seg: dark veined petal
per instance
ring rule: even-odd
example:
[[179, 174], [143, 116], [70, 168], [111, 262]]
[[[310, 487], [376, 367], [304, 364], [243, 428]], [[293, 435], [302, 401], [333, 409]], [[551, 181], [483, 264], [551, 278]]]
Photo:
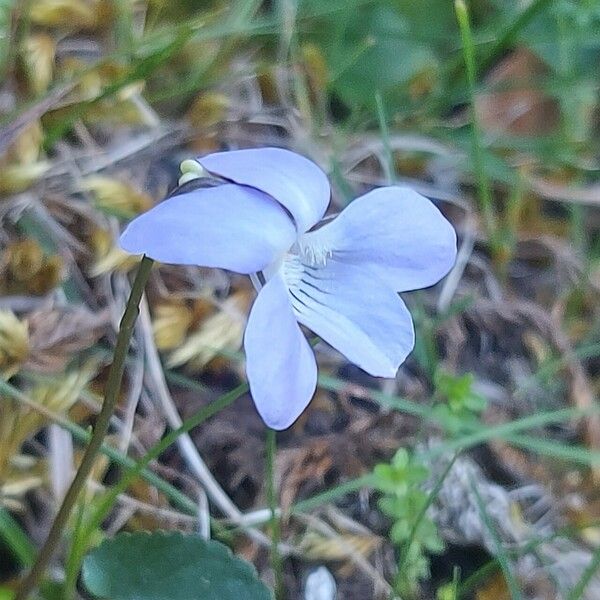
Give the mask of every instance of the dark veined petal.
[[454, 264], [456, 256], [456, 235], [454, 229], [431, 201], [409, 188], [392, 186], [374, 190], [355, 200], [332, 221], [319, 229], [302, 237], [301, 245], [308, 255], [328, 256], [339, 262], [361, 265], [365, 269], [386, 281], [396, 291], [407, 291], [431, 286], [445, 276]]
[[298, 320], [339, 351], [350, 361], [372, 375], [383, 377], [394, 377], [398, 368], [414, 347], [414, 332], [411, 316], [402, 299], [389, 287], [375, 275], [360, 267], [331, 260], [324, 266], [319, 268], [301, 265], [297, 259], [296, 264], [286, 264], [285, 269], [294, 311]]
[[246, 369], [252, 396], [258, 411], [264, 421], [269, 427], [279, 430], [289, 427], [299, 416], [310, 402], [316, 388], [317, 370], [314, 354], [298, 325], [294, 316], [285, 284], [280, 275], [276, 274], [260, 291], [251, 310], [244, 338], [244, 344], [246, 356]]
[[304, 157], [288, 150], [277, 148], [258, 148], [215, 153], [197, 159], [202, 166], [212, 173], [234, 182], [256, 188], [271, 196], [287, 209], [292, 216], [300, 233], [307, 231], [323, 217], [330, 200], [330, 188], [326, 175], [316, 164]]
[[169, 198], [132, 221], [121, 236], [120, 244], [123, 249], [133, 254], [145, 254], [156, 260], [167, 263], [221, 268], [245, 274], [261, 271], [289, 248], [296, 238], [296, 231], [293, 223], [286, 212], [270, 197], [255, 189], [233, 184], [226, 184], [220, 186], [200, 189]]

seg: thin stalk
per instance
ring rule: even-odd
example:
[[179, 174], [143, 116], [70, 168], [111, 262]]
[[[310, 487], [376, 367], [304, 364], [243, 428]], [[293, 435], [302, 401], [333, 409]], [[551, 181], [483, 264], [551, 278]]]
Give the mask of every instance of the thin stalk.
[[470, 100], [470, 109], [472, 125], [471, 132], [472, 155], [478, 190], [479, 202], [483, 217], [486, 230], [490, 239], [492, 250], [496, 250], [497, 240], [497, 217], [494, 208], [490, 182], [485, 170], [482, 139], [475, 108], [476, 96], [476, 85], [477, 75], [474, 45], [468, 9], [464, 0], [455, 0], [455, 11], [461, 35], [463, 55], [466, 69]]
[[113, 359], [108, 376], [103, 406], [97, 418], [93, 433], [78, 470], [66, 494], [45, 542], [31, 570], [25, 578], [15, 596], [15, 600], [26, 600], [36, 586], [58, 546], [68, 520], [81, 491], [85, 486], [108, 429], [118, 398], [125, 366], [125, 362], [136, 319], [139, 311], [138, 307], [153, 264], [152, 260], [144, 256], [139, 266], [119, 329]]
[[387, 120], [386, 110], [381, 92], [379, 90], [375, 93], [375, 97], [377, 108], [377, 113], [383, 146], [384, 155], [383, 168], [386, 181], [388, 184], [392, 184], [395, 179], [395, 172], [393, 155], [390, 143], [390, 135]]
[[280, 519], [278, 515], [278, 506], [277, 495], [275, 487], [275, 467], [276, 445], [276, 431], [268, 427], [266, 435], [265, 451], [266, 455], [266, 477], [267, 497], [268, 503], [271, 513], [270, 528], [271, 526], [271, 564], [274, 574], [275, 583], [274, 588], [275, 596], [277, 600], [282, 600], [284, 596], [282, 559], [279, 550], [279, 545], [281, 537], [280, 524]]

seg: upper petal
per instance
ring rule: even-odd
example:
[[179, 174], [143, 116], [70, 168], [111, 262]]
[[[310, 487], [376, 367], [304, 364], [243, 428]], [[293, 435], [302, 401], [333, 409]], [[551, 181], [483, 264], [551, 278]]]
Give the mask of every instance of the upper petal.
[[395, 290], [406, 291], [431, 286], [445, 276], [454, 264], [456, 256], [456, 235], [454, 229], [430, 200], [407, 187], [390, 186], [374, 190], [355, 200], [332, 221], [321, 228], [302, 237], [301, 246], [310, 254], [325, 254], [340, 262], [358, 264], [381, 277]]
[[288, 150], [277, 148], [257, 148], [215, 153], [199, 158], [198, 162], [208, 171], [237, 183], [254, 187], [270, 195], [290, 212], [300, 233], [307, 231], [323, 217], [330, 199], [330, 188], [326, 175], [316, 164], [304, 157]]
[[169, 198], [135, 219], [127, 226], [120, 239], [122, 249], [134, 254], [145, 254], [160, 262], [222, 268], [245, 274], [261, 271], [289, 248], [296, 238], [296, 231], [290, 218], [277, 202], [265, 194], [255, 189], [233, 184], [226, 184], [220, 186], [200, 189]]
[[269, 427], [280, 430], [289, 427], [303, 411], [310, 401], [316, 388], [317, 370], [314, 354], [296, 322], [291, 306], [288, 293], [281, 275], [277, 274], [265, 284], [259, 293], [251, 310], [244, 338], [244, 344], [246, 356], [246, 370], [253, 399], [260, 415]]
[[285, 269], [294, 311], [298, 320], [343, 354], [352, 362], [374, 376], [394, 377], [398, 368], [414, 347], [414, 332], [411, 316], [401, 298], [373, 273], [351, 264], [339, 263], [332, 260], [320, 268], [287, 263]]

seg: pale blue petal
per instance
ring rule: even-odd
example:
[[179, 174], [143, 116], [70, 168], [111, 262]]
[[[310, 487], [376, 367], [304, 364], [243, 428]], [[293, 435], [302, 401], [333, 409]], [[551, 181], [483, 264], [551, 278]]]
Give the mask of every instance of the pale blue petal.
[[327, 254], [335, 260], [359, 265], [386, 281], [394, 290], [407, 291], [431, 286], [445, 276], [454, 264], [456, 256], [456, 235], [453, 227], [443, 216], [433, 203], [410, 188], [391, 186], [374, 190], [355, 200], [332, 221], [321, 228], [304, 236], [300, 242], [307, 251], [317, 255]]
[[120, 244], [123, 249], [133, 254], [145, 254], [154, 259], [166, 263], [193, 265], [222, 268], [245, 274], [256, 272], [265, 268], [287, 250], [295, 240], [296, 230], [287, 213], [270, 197], [255, 189], [231, 184], [205, 188], [170, 198], [133, 220], [121, 236]]
[[414, 347], [414, 331], [410, 313], [399, 296], [376, 276], [367, 270], [353, 265], [329, 261], [323, 268], [305, 267], [299, 273], [298, 263], [290, 268], [288, 263], [286, 271], [294, 311], [299, 321], [344, 355], [350, 361], [372, 375], [383, 377], [394, 377], [398, 368]]
[[316, 388], [317, 370], [314, 354], [296, 322], [284, 282], [280, 275], [276, 274], [266, 284], [259, 293], [251, 310], [244, 338], [244, 344], [246, 356], [246, 370], [252, 396], [258, 411], [264, 421], [269, 427], [279, 430], [289, 427], [299, 416], [310, 402]]
[[277, 148], [258, 148], [215, 153], [197, 159], [204, 168], [212, 173], [240, 184], [251, 186], [270, 195], [285, 207], [294, 218], [298, 231], [304, 234], [323, 217], [330, 200], [330, 188], [326, 175], [316, 164], [304, 157], [288, 150]]

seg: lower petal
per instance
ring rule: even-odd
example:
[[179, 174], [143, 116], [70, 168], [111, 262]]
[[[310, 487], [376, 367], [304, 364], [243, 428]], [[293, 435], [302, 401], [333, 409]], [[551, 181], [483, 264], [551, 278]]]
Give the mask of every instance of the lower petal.
[[329, 260], [325, 267], [319, 268], [302, 265], [298, 273], [298, 263], [291, 270], [293, 274], [289, 281], [293, 308], [299, 321], [344, 355], [350, 361], [372, 375], [384, 377], [394, 377], [398, 368], [414, 347], [414, 330], [410, 314], [401, 298], [373, 273], [356, 266]]
[[265, 285], [259, 293], [251, 310], [245, 334], [244, 343], [246, 355], [246, 370], [253, 399], [259, 413], [266, 424], [273, 429], [282, 430], [290, 426], [300, 415], [309, 403], [316, 389], [317, 369], [313, 351], [301, 331], [293, 313], [286, 287], [281, 275], [276, 274]]

